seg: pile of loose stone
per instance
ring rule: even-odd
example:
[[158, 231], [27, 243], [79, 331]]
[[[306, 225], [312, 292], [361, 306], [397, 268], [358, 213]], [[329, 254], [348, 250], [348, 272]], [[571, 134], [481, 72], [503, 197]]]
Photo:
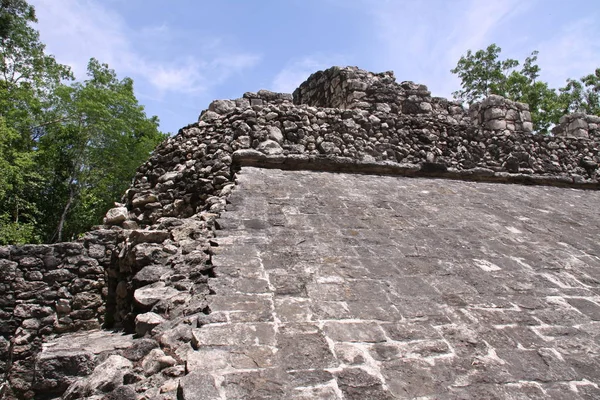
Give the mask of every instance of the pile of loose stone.
[[[264, 91], [246, 94], [238, 100], [215, 100], [196, 122], [162, 143], [138, 170], [133, 183], [118, 206], [108, 212], [103, 224], [78, 243], [52, 246], [11, 248], [0, 253], [0, 281], [6, 291], [17, 291], [19, 284], [36, 286], [40, 281], [54, 293], [46, 298], [13, 296], [15, 301], [2, 308], [3, 320], [9, 321], [0, 349], [9, 361], [4, 369], [16, 398], [31, 398], [37, 392], [60, 394], [68, 388], [66, 398], [112, 395], [107, 398], [176, 398], [180, 380], [187, 372], [185, 365], [188, 352], [193, 350], [192, 330], [215, 318], [208, 306], [212, 280], [219, 277], [212, 264], [219, 215], [225, 208], [240, 164], [277, 167], [444, 176], [472, 179], [576, 185], [598, 187], [597, 167], [600, 160], [596, 119], [585, 117], [588, 135], [546, 136], [531, 134], [531, 120], [527, 106], [494, 96], [467, 110], [455, 102], [432, 97], [425, 86], [410, 82], [396, 83], [392, 73], [374, 74], [354, 68], [334, 68], [314, 74], [291, 95]], [[106, 346], [98, 349], [84, 336], [63, 336], [59, 334], [98, 326], [87, 324], [92, 319], [108, 328], [121, 329], [140, 338], [117, 340], [106, 332]], [[35, 375], [18, 369], [16, 350], [24, 337], [32, 338], [26, 364], [39, 372]], [[60, 253], [60, 265], [48, 264], [41, 254]], [[56, 269], [78, 276], [73, 280], [53, 279]], [[76, 315], [85, 315], [86, 324], [66, 324], [63, 313], [78, 322]], [[76, 281], [90, 279], [86, 274], [94, 274], [94, 285], [78, 287]], [[52, 343], [35, 359], [42, 341]], [[79, 351], [65, 349], [65, 341], [76, 343]], [[83, 360], [86, 367], [74, 370], [68, 366]], [[77, 299], [87, 296], [85, 306]]]

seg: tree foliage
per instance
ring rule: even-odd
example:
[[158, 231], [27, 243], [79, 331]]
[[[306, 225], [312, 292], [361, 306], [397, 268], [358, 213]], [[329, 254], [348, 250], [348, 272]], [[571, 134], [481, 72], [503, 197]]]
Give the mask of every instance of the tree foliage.
[[533, 123], [537, 130], [543, 133], [547, 132], [552, 125], [558, 123], [559, 118], [566, 113], [578, 111], [596, 115], [600, 115], [600, 68], [593, 73], [578, 80], [568, 79], [566, 86], [557, 90], [551, 87], [546, 83], [539, 80], [540, 68], [537, 64], [538, 51], [534, 51], [525, 60], [522, 65], [517, 59], [500, 59], [501, 48], [495, 44], [491, 44], [484, 50], [479, 50], [474, 53], [470, 50], [460, 58], [455, 68], [450, 71], [461, 79], [461, 89], [453, 93], [454, 97], [469, 104], [479, 101], [491, 94], [497, 94], [512, 100], [527, 103], [530, 107]]
[[47, 54], [37, 31], [30, 25], [36, 21], [34, 9], [24, 0], [0, 0], [0, 243], [47, 242], [71, 239], [100, 221], [103, 214], [128, 186], [137, 166], [144, 161], [152, 150], [166, 136], [158, 130], [158, 117], [148, 118], [135, 96], [133, 82], [130, 78], [119, 79], [112, 69], [95, 59], [90, 59], [86, 81], [75, 81], [68, 67], [58, 63], [53, 56]]
[[52, 178], [46, 191], [58, 193], [63, 202], [48, 205], [45, 209], [48, 228], [55, 226], [52, 239], [62, 240], [84, 230], [99, 220], [106, 210], [124, 191], [128, 186], [136, 167], [146, 159], [151, 151], [164, 137], [158, 130], [158, 121], [156, 117], [148, 118], [134, 95], [133, 82], [130, 78], [119, 80], [115, 72], [105, 65], [92, 58], [88, 65], [88, 79], [68, 86], [64, 85], [57, 89], [57, 102], [52, 111], [56, 122], [45, 127], [39, 143], [44, 152], [41, 165], [45, 168], [46, 175]]

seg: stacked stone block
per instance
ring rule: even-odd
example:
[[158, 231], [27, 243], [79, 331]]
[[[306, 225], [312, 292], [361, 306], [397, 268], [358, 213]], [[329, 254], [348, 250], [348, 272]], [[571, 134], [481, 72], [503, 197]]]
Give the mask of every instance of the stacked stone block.
[[533, 132], [533, 126], [530, 112], [527, 104], [512, 101], [497, 95], [491, 95], [481, 102], [473, 104], [469, 109], [469, 113], [473, 121], [485, 129], [504, 134], [509, 134], [513, 132]]
[[99, 328], [103, 324], [106, 310], [105, 271], [102, 263], [106, 261], [106, 245], [92, 235], [88, 235], [88, 241], [50, 245], [7, 246], [0, 248], [0, 284], [2, 296], [0, 302], [0, 372], [11, 384], [15, 391], [26, 397], [30, 395], [34, 378], [34, 361], [40, 350], [45, 337], [54, 334]]
[[592, 138], [597, 139], [600, 135], [600, 117], [592, 115], [588, 115], [581, 113], [574, 113], [561, 117], [559, 124], [552, 129], [552, 133], [556, 136], [562, 137], [579, 138], [586, 138], [584, 139]]

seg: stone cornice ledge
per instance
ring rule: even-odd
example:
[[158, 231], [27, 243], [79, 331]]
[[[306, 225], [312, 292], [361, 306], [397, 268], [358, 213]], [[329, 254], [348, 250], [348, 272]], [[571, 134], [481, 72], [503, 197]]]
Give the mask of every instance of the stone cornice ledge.
[[233, 152], [233, 168], [247, 167], [273, 168], [285, 170], [304, 170], [368, 174], [391, 175], [410, 177], [430, 177], [470, 181], [508, 183], [530, 185], [542, 185], [596, 190], [600, 189], [600, 183], [580, 181], [575, 177], [555, 175], [541, 175], [517, 173], [499, 172], [486, 168], [478, 167], [460, 170], [436, 163], [404, 164], [387, 161], [363, 161], [347, 157], [328, 155], [305, 155], [301, 154], [275, 155], [268, 155], [252, 149], [244, 149]]

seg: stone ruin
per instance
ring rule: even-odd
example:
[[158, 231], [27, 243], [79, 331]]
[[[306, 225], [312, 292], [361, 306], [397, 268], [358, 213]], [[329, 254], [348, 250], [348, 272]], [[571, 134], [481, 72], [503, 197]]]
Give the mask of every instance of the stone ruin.
[[195, 122], [161, 144], [137, 173], [131, 186], [101, 224], [74, 243], [0, 247], [0, 393], [6, 399], [166, 399], [287, 398], [351, 399], [366, 398], [555, 398], [588, 399], [600, 397], [600, 251], [596, 238], [600, 155], [598, 117], [579, 114], [566, 115], [550, 136], [534, 134], [528, 106], [493, 95], [468, 109], [459, 103], [432, 96], [425, 85], [396, 81], [392, 72], [375, 74], [352, 67], [335, 67], [313, 74], [291, 95], [262, 90], [235, 100], [214, 100]]

